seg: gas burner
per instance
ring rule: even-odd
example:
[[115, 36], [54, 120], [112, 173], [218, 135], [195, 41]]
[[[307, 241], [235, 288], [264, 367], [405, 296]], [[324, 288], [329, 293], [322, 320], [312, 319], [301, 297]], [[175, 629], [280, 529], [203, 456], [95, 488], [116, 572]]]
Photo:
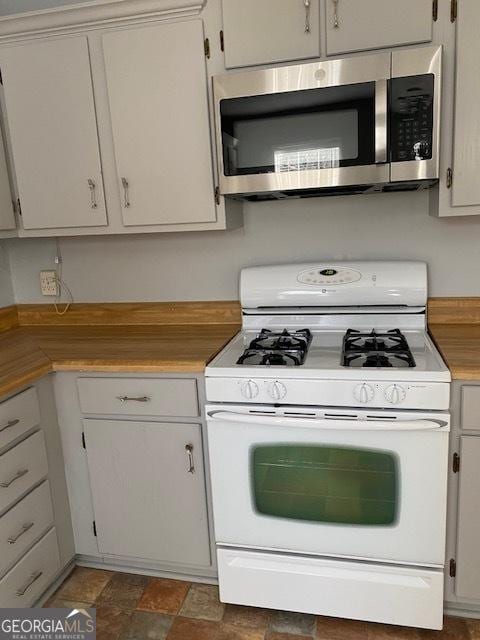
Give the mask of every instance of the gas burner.
[[303, 364], [312, 338], [310, 330], [306, 329], [290, 331], [286, 329], [280, 332], [275, 332], [263, 328], [260, 333], [251, 341], [249, 346], [240, 357], [236, 364], [261, 365], [290, 366], [299, 366]]
[[343, 339], [342, 358], [342, 365], [348, 367], [390, 367], [397, 368], [416, 367], [415, 362], [406, 339], [399, 329], [395, 329], [382, 333], [378, 333], [374, 330], [368, 333], [363, 333], [356, 330], [348, 329]]

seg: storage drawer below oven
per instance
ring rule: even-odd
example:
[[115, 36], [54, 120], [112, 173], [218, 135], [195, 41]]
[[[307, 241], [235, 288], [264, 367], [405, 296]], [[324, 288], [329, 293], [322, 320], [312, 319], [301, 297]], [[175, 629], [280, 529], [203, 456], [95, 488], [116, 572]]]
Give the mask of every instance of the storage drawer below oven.
[[441, 629], [443, 616], [443, 570], [437, 570], [325, 559], [223, 548], [217, 548], [220, 596], [222, 602], [331, 616], [434, 629]]

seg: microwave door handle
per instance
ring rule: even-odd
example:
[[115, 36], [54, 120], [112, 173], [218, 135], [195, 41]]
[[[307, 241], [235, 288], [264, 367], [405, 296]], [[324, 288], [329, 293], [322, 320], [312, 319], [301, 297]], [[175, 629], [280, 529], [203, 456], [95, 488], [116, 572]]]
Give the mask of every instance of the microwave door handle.
[[387, 162], [387, 126], [388, 104], [387, 79], [382, 79], [375, 82], [375, 163], [378, 164]]
[[399, 432], [437, 430], [445, 428], [449, 424], [445, 421], [420, 419], [412, 420], [359, 420], [303, 418], [240, 413], [218, 410], [207, 413], [209, 420], [246, 424], [260, 424], [264, 426], [310, 428], [319, 430], [338, 431], [395, 431]]

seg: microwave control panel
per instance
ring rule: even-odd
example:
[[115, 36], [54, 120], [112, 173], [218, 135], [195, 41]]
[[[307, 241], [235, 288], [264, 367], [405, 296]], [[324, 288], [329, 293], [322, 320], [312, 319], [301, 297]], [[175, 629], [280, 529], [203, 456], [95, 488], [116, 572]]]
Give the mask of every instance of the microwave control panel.
[[424, 75], [392, 78], [389, 83], [390, 99], [390, 140], [391, 162], [398, 162], [424, 160], [432, 158], [434, 78], [433, 73]]

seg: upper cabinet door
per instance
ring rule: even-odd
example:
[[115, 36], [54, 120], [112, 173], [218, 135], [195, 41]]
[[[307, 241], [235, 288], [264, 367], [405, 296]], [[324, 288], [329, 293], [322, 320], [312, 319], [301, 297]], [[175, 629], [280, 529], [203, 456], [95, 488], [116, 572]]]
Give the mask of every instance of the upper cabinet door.
[[225, 68], [231, 68], [310, 58], [320, 56], [319, 4], [319, 0], [222, 0], [225, 59]]
[[149, 225], [214, 222], [216, 217], [204, 47], [203, 25], [199, 20], [112, 32], [103, 37], [109, 99], [113, 130], [115, 152], [124, 225]]
[[[456, 80], [455, 93], [453, 161], [453, 173], [451, 203], [453, 207], [466, 207], [474, 205], [480, 205], [480, 183], [479, 179], [480, 161], [480, 121], [478, 115], [478, 106], [480, 99], [480, 76], [478, 70], [478, 64], [480, 49], [478, 26], [480, 22], [480, 2], [476, 0], [464, 0], [459, 4], [456, 28], [457, 43], [456, 52]], [[464, 215], [471, 212], [467, 210], [459, 210], [457, 215]]]
[[0, 230], [9, 230], [15, 228], [15, 218], [13, 210], [12, 197], [8, 172], [6, 154], [2, 131], [0, 129]]
[[432, 0], [326, 0], [326, 35], [327, 55], [334, 55], [351, 52], [432, 41]]
[[17, 184], [21, 201], [23, 228], [28, 229], [39, 229], [100, 226], [107, 224], [102, 178], [88, 46], [86, 36], [39, 42], [6, 48], [0, 52], [0, 66], [2, 71], [7, 112]]

